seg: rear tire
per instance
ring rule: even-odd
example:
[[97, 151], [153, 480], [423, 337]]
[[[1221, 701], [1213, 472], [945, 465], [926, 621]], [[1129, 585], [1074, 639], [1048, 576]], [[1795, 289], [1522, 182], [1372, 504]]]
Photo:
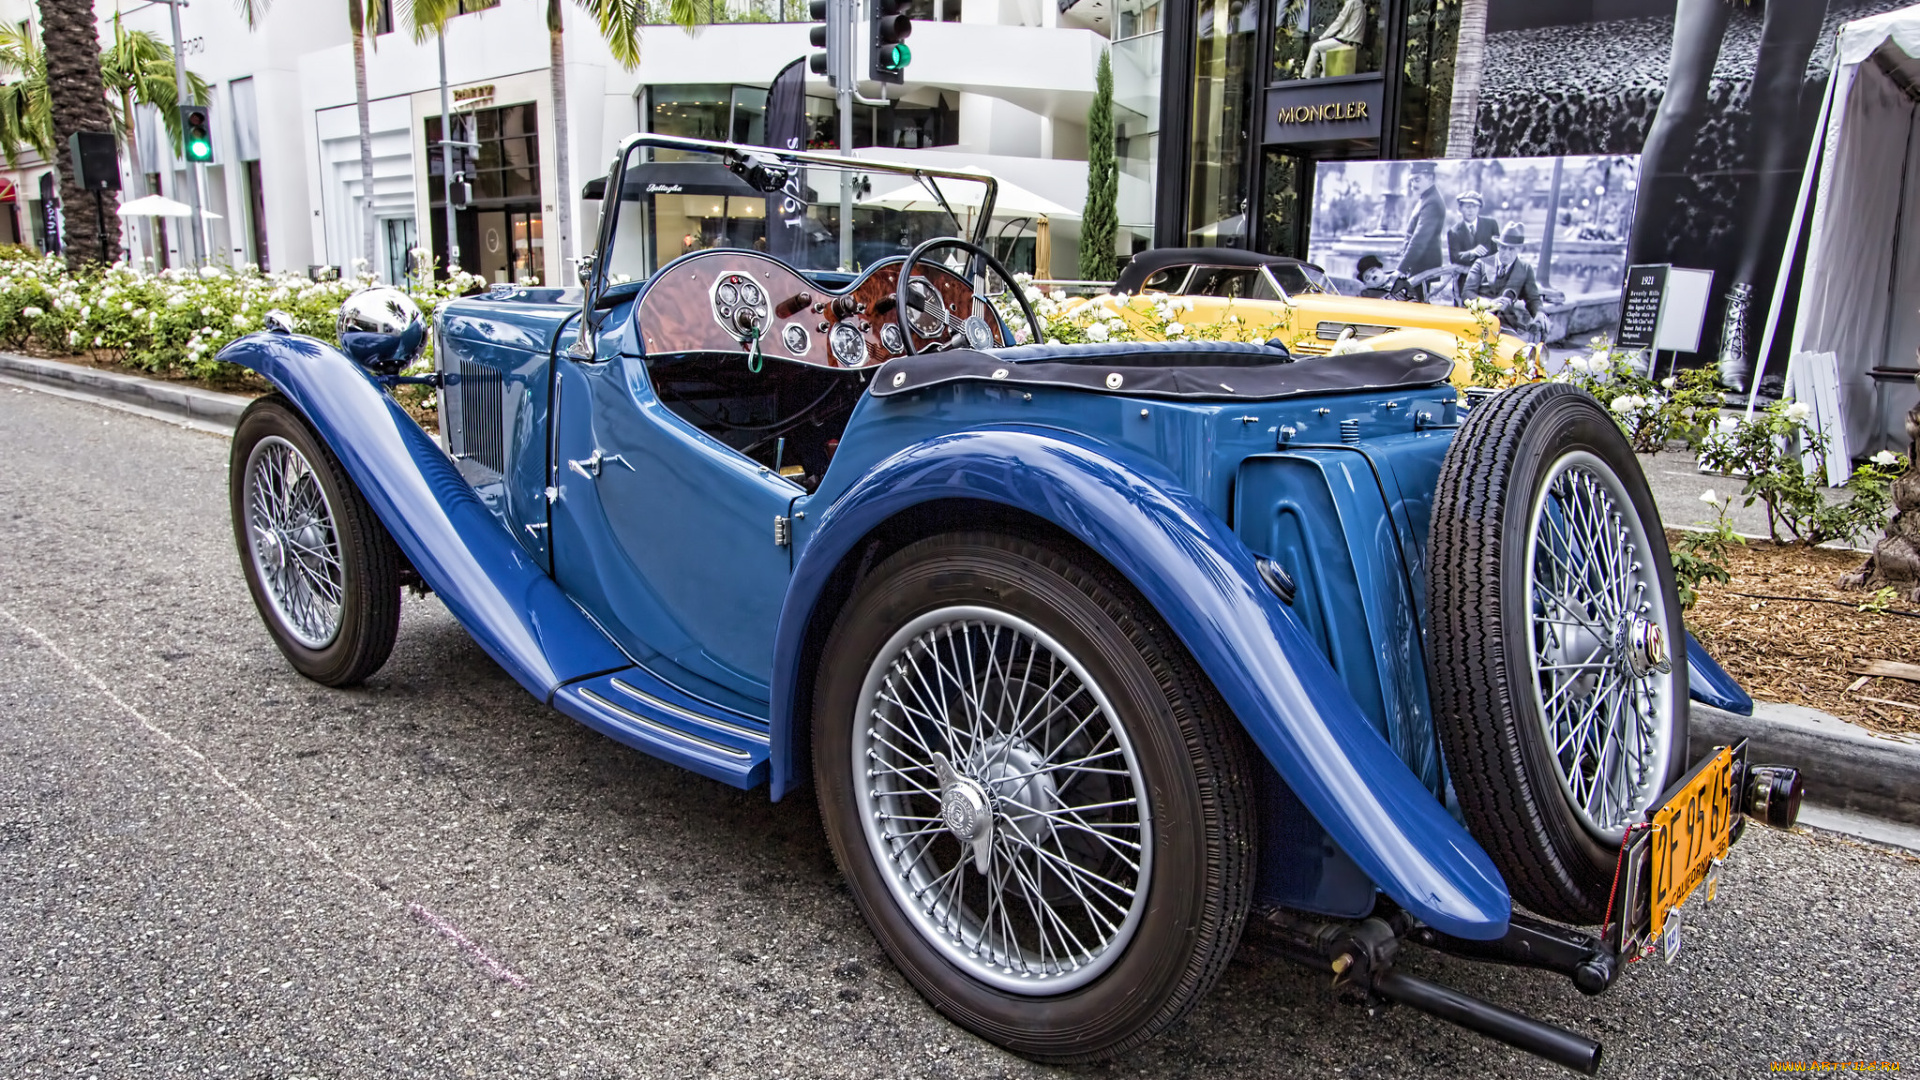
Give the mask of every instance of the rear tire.
[[1517, 902], [1545, 916], [1582, 925], [1604, 917], [1624, 831], [1647, 815], [1687, 766], [1687, 688], [1683, 628], [1672, 566], [1657, 510], [1637, 460], [1612, 418], [1592, 397], [1566, 384], [1537, 384], [1497, 393], [1474, 409], [1449, 447], [1436, 492], [1430, 537], [1428, 585], [1429, 681], [1434, 714], [1453, 787], [1467, 825], [1502, 871]]
[[1215, 983], [1236, 947], [1254, 887], [1255, 847], [1252, 778], [1243, 733], [1185, 650], [1133, 590], [1105, 570], [1038, 542], [996, 534], [966, 533], [927, 538], [893, 555], [863, 581], [840, 614], [824, 651], [813, 716], [815, 773], [826, 832], [858, 904], [881, 944], [913, 985], [943, 1014], [984, 1038], [1039, 1061], [1076, 1062], [1106, 1057], [1144, 1042], [1185, 1014]]
[[401, 604], [401, 556], [387, 532], [334, 457], [304, 419], [283, 397], [271, 394], [250, 404], [236, 427], [230, 459], [230, 503], [236, 543], [250, 592], [272, 638], [294, 668], [310, 679], [335, 688], [358, 684], [383, 666], [396, 640]]

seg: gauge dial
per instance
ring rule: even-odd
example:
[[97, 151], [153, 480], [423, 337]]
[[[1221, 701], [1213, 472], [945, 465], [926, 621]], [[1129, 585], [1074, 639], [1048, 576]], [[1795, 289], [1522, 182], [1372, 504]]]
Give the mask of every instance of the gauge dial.
[[833, 325], [829, 333], [829, 346], [835, 360], [843, 366], [854, 367], [863, 365], [868, 359], [866, 337], [852, 321], [843, 321]]
[[939, 294], [931, 284], [922, 278], [914, 277], [908, 284], [909, 300], [908, 319], [915, 333], [923, 337], [945, 337], [948, 311]]
[[722, 303], [730, 306], [740, 301], [740, 288], [732, 281], [723, 281], [718, 287], [718, 297]]
[[810, 349], [810, 335], [805, 327], [797, 323], [788, 322], [782, 330], [782, 337], [783, 343], [788, 351], [797, 356], [803, 355]]
[[889, 354], [899, 354], [905, 352], [905, 338], [897, 323], [889, 322], [882, 325], [880, 332], [880, 339], [883, 347]]

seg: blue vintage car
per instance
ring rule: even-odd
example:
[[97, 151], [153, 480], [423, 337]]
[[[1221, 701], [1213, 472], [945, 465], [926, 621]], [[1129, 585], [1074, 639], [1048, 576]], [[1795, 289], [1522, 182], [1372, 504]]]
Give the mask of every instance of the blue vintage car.
[[[446, 306], [434, 319], [434, 375], [403, 376], [426, 331], [404, 294], [375, 288], [342, 308], [339, 349], [277, 325], [224, 351], [278, 387], [246, 412], [232, 445], [232, 509], [241, 563], [268, 631], [297, 670], [326, 685], [351, 685], [378, 670], [394, 642], [403, 587], [428, 588], [532, 695], [614, 739], [725, 783], [783, 794], [813, 783], [830, 843], [873, 933], [912, 983], [953, 1021], [1022, 1055], [1063, 1063], [1120, 1054], [1165, 1029], [1209, 990], [1247, 929], [1361, 994], [1403, 1002], [1586, 1072], [1598, 1066], [1598, 1043], [1402, 972], [1394, 957], [1411, 945], [1562, 972], [1588, 994], [1607, 988], [1625, 958], [1678, 947], [1685, 908], [1706, 898], [1745, 816], [1790, 825], [1801, 793], [1792, 770], [1746, 764], [1743, 746], [1688, 757], [1689, 642], [1693, 693], [1738, 709], [1745, 695], [1685, 637], [1667, 547], [1642, 473], [1616, 426], [1591, 398], [1564, 384], [1511, 389], [1467, 407], [1448, 381], [1453, 358], [1413, 349], [1297, 359], [1278, 343], [1045, 344], [1026, 295], [987, 248], [994, 184], [978, 174], [637, 135], [587, 193], [604, 205], [579, 289], [502, 287]], [[438, 386], [442, 444], [409, 419], [388, 390], [422, 378]]]

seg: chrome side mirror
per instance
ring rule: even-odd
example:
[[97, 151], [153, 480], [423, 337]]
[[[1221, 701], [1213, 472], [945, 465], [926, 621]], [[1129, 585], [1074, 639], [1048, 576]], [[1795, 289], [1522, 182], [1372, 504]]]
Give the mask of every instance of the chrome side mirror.
[[291, 315], [281, 309], [271, 309], [263, 317], [263, 328], [268, 332], [279, 334], [288, 335], [295, 333], [295, 325]]
[[336, 328], [342, 351], [357, 364], [377, 374], [389, 375], [397, 373], [418, 358], [425, 345], [426, 323], [418, 305], [402, 291], [391, 287], [376, 286], [354, 293], [343, 302], [337, 319]]
[[582, 288], [590, 286], [596, 254], [592, 252], [575, 257], [575, 265], [577, 282]]

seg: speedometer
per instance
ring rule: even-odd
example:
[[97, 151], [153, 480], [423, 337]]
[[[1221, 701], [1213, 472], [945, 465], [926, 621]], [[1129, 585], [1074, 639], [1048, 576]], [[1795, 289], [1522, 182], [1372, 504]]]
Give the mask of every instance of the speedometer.
[[909, 300], [908, 320], [916, 333], [923, 337], [945, 337], [948, 318], [947, 308], [939, 294], [931, 284], [922, 278], [914, 277], [908, 284]]
[[833, 325], [829, 333], [830, 350], [837, 363], [847, 367], [859, 367], [868, 361], [867, 343], [865, 336], [854, 322], [844, 321]]

